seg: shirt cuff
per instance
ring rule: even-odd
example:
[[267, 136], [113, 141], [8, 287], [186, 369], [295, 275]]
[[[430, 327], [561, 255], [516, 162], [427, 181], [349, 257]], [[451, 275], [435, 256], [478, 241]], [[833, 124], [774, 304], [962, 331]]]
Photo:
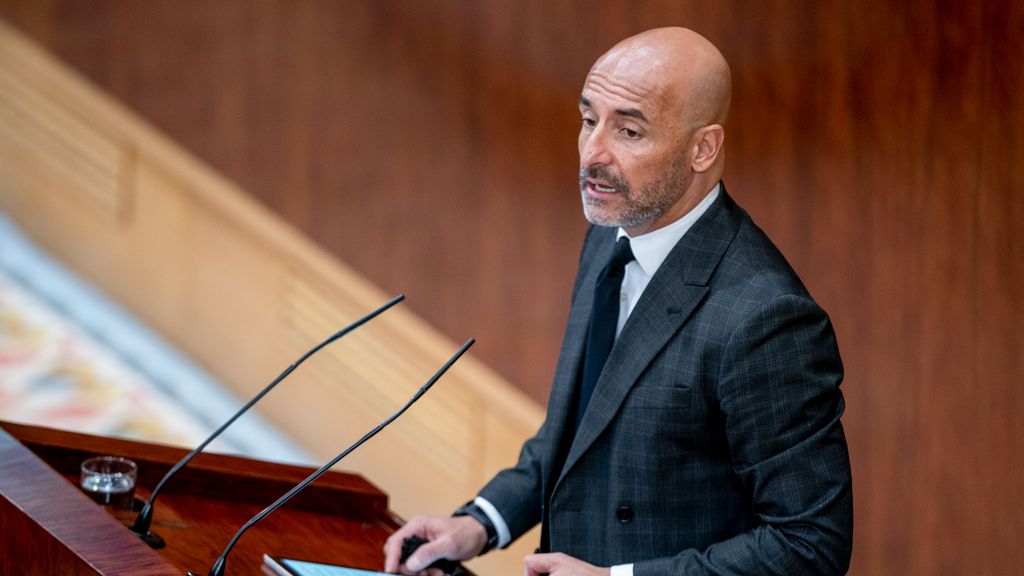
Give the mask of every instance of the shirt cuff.
[[610, 567], [610, 576], [633, 576], [633, 564], [624, 564], [620, 565]]
[[[511, 542], [511, 538], [509, 528], [501, 515], [493, 505], [483, 497], [477, 496], [472, 502], [477, 506], [487, 515], [494, 527], [498, 537], [497, 548], [504, 548]], [[632, 576], [632, 572], [630, 567], [630, 573], [620, 575], [623, 576]]]

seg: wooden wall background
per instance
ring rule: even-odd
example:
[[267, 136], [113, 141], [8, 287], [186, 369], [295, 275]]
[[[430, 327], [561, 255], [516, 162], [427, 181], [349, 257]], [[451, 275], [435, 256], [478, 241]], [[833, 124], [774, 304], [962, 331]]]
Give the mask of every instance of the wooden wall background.
[[854, 465], [856, 510], [855, 574], [1011, 574], [1024, 564], [1024, 460], [1024, 303], [1024, 5], [1018, 2], [748, 1], [527, 2], [387, 1], [372, 2], [147, 1], [0, 0], [0, 13], [181, 142], [388, 292], [405, 291], [411, 307], [457, 340], [471, 333], [481, 341], [476, 353], [539, 401], [545, 400], [561, 334], [583, 223], [575, 184], [578, 89], [591, 62], [616, 40], [641, 29], [668, 24], [688, 24], [714, 41], [732, 63], [736, 88], [727, 144], [729, 189], [774, 238], [834, 319], [847, 368], [847, 428]]

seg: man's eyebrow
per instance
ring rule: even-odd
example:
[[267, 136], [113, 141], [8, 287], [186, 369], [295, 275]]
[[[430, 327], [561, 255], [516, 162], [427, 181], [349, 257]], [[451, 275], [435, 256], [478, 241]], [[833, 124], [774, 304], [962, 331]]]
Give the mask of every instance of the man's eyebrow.
[[648, 119], [645, 116], [639, 109], [633, 108], [626, 109], [618, 109], [614, 112], [618, 115], [630, 117], [635, 118], [644, 122], [649, 123]]
[[[624, 109], [618, 109], [614, 111], [616, 115], [629, 117], [637, 119], [647, 123], [650, 123], [642, 111], [636, 108], [628, 108]], [[593, 107], [590, 101], [585, 97], [581, 96], [579, 102], [580, 107], [587, 108], [591, 108]]]

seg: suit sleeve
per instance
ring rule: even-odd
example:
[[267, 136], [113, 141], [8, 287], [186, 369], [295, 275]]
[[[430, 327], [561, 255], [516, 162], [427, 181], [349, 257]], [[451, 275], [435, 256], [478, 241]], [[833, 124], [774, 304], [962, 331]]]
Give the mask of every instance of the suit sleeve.
[[685, 550], [676, 556], [635, 562], [635, 576], [664, 575], [845, 574], [850, 562], [852, 533], [852, 488], [848, 453], [840, 418], [845, 405], [838, 385], [842, 379], [842, 368], [833, 330], [825, 312], [807, 297], [786, 295], [769, 302], [739, 322], [725, 346], [717, 386], [719, 408], [724, 416], [733, 469], [750, 500], [757, 524], [753, 529], [700, 550]]
[[478, 494], [489, 501], [502, 516], [509, 529], [512, 542], [536, 525], [541, 520], [541, 455], [544, 449], [546, 423], [536, 435], [524, 444], [517, 465], [499, 472]]

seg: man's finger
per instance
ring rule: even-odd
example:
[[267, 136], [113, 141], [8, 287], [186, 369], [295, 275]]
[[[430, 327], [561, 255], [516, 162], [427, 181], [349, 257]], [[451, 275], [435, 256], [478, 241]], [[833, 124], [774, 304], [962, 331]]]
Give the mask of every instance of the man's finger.
[[384, 549], [385, 559], [385, 572], [392, 573], [397, 573], [399, 568], [403, 541], [406, 536], [397, 531], [386, 541]]
[[385, 542], [384, 548], [385, 562], [385, 566], [384, 571], [390, 573], [397, 573], [399, 569], [403, 543], [406, 538], [421, 532], [420, 526], [422, 522], [418, 517], [411, 520], [411, 521], [389, 536]]
[[554, 567], [556, 563], [556, 554], [547, 553], [549, 554], [536, 554], [528, 556], [524, 558], [524, 576], [539, 576], [549, 574], [554, 571]]
[[387, 539], [384, 546], [385, 564], [384, 571], [390, 573], [397, 573], [399, 565], [400, 553], [400, 545], [397, 540], [393, 535]]

